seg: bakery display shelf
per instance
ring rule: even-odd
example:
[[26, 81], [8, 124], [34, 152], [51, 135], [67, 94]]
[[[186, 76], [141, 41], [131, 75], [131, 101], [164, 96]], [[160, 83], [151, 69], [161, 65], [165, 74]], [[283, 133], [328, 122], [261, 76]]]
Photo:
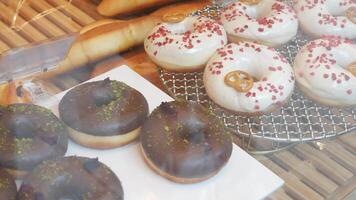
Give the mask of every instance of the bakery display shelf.
[[[344, 109], [338, 108], [332, 108], [319, 105], [310, 100], [302, 94], [297, 87], [288, 103], [280, 110], [273, 113], [255, 117], [247, 117], [234, 114], [222, 108], [209, 99], [204, 87], [203, 78], [203, 72], [183, 73], [179, 73], [171, 72], [159, 69], [160, 78], [170, 93], [175, 97], [198, 102], [204, 105], [216, 113], [218, 117], [222, 119], [227, 127], [231, 128], [243, 141], [243, 146], [252, 153], [261, 153], [271, 152], [282, 149], [291, 145], [295, 142], [311, 141], [329, 138], [352, 132], [356, 130], [356, 108], [354, 107]], [[287, 58], [291, 64], [300, 48], [311, 39], [299, 32], [296, 37], [287, 44], [276, 49]], [[219, 12], [220, 6], [211, 6], [193, 14], [198, 15], [213, 16]], [[292, 2], [286, 1], [290, 4]]]

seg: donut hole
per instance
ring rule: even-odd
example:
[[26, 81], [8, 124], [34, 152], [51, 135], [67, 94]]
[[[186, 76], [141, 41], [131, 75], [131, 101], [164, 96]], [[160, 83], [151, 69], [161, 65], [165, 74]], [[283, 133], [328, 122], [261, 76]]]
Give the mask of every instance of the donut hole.
[[185, 18], [187, 19], [183, 21], [178, 23], [172, 24], [167, 24], [166, 26], [169, 32], [170, 30], [171, 34], [178, 35], [185, 35], [183, 34], [194, 32], [194, 23], [192, 19], [193, 18]]
[[10, 117], [9, 118], [8, 127], [12, 134], [17, 138], [30, 138], [34, 137], [35, 133], [37, 129], [34, 124], [28, 117], [21, 115], [14, 115]]
[[107, 90], [105, 89], [95, 89], [97, 90], [93, 90], [92, 95], [94, 102], [94, 104], [98, 107], [100, 107], [106, 105], [115, 100], [114, 96]]
[[196, 124], [187, 124], [181, 125], [181, 127], [178, 126], [177, 129], [178, 134], [183, 141], [189, 144], [197, 145], [205, 143], [206, 139], [206, 137], [205, 136], [207, 131], [205, 126], [204, 125], [199, 123], [194, 123]]
[[265, 2], [255, 5], [249, 5], [245, 11], [245, 12], [247, 15], [249, 17], [257, 20], [269, 17], [271, 17], [271, 15], [272, 3]]
[[106, 105], [115, 100], [115, 98], [110, 89], [110, 86], [111, 82], [109, 78], [106, 78], [106, 79], [102, 81], [98, 88], [93, 89], [91, 93], [91, 95], [95, 105], [98, 107], [100, 107], [104, 105]]

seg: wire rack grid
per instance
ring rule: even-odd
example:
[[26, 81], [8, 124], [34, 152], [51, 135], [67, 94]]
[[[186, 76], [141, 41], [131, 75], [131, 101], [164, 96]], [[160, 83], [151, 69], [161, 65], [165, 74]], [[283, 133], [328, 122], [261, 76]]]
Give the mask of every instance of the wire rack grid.
[[[204, 72], [182, 73], [175, 73], [159, 69], [160, 78], [171, 94], [175, 97], [198, 102], [215, 112], [219, 118], [221, 118], [227, 127], [232, 129], [239, 137], [248, 138], [248, 146], [253, 139], [261, 141], [269, 140], [272, 144], [268, 145], [269, 150], [276, 150], [284, 147], [293, 142], [313, 141], [332, 137], [351, 132], [356, 131], [356, 107], [344, 109], [321, 106], [305, 97], [298, 88], [296, 88], [289, 102], [283, 108], [276, 112], [256, 117], [246, 117], [234, 114], [220, 107], [210, 100], [205, 90], [202, 78]], [[294, 58], [302, 46], [311, 40], [301, 33], [298, 33], [296, 37], [287, 44], [277, 49], [282, 54], [287, 58], [290, 63], [293, 63]], [[219, 6], [210, 6], [194, 14], [210, 16], [208, 15], [212, 14], [216, 15], [219, 11]]]

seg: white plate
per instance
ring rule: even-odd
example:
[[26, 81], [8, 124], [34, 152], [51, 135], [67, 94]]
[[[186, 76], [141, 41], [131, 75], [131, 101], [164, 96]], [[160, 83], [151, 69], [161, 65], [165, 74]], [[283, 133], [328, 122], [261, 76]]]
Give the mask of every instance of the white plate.
[[[240, 148], [234, 144], [232, 156], [226, 166], [221, 170], [219, 174], [208, 180], [200, 183], [185, 185], [179, 184], [169, 181], [153, 172], [144, 162], [140, 154], [138, 142], [123, 147], [110, 150], [96, 150], [83, 147], [70, 141], [67, 153], [66, 155], [74, 155], [90, 157], [98, 157], [100, 161], [109, 166], [117, 175], [121, 181], [124, 189], [125, 200], [251, 200], [262, 199], [283, 185], [283, 181], [277, 176]], [[108, 77], [113, 80], [118, 80], [124, 82], [142, 93], [148, 101], [150, 112], [159, 105], [162, 101], [172, 101], [173, 99], [139, 75], [126, 66], [121, 66], [97, 77], [88, 81], [93, 81], [102, 80]], [[58, 114], [57, 104], [52, 102], [52, 110]], [[67, 91], [56, 95], [56, 99], [60, 100]]]

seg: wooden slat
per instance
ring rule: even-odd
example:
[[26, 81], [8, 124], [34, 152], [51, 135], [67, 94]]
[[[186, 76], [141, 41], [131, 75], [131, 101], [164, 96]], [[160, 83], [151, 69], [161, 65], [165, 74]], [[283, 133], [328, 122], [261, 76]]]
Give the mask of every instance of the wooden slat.
[[320, 194], [321, 194], [325, 197], [326, 197], [330, 194], [337, 188], [337, 184], [336, 184], [325, 176], [319, 172], [309, 163], [302, 160], [301, 160], [294, 155], [288, 151], [281, 151], [283, 152], [279, 152], [274, 155], [274, 159], [278, 160], [280, 165], [281, 164], [282, 164], [292, 171], [297, 176], [305, 183], [311, 187]]
[[97, 20], [105, 18], [99, 14], [96, 10], [97, 5], [93, 4], [92, 0], [73, 0], [72, 3], [74, 5], [79, 8], [80, 8], [85, 11], [88, 15]]
[[76, 7], [72, 4], [69, 4], [68, 1], [64, 0], [47, 0], [47, 2], [51, 4], [53, 6], [59, 6], [68, 3], [65, 9], [60, 10], [63, 12], [64, 12], [71, 17], [74, 21], [82, 26], [84, 26], [87, 24], [94, 22], [95, 20], [80, 9]]
[[[37, 41], [48, 39], [47, 37], [30, 24], [26, 24], [28, 25], [23, 26], [20, 31], [24, 37], [32, 42]], [[1, 2], [0, 3], [0, 7], [1, 13], [0, 11], [0, 16], [3, 20], [4, 24], [5, 22], [7, 26], [11, 26], [12, 21], [13, 17], [15, 14], [14, 10], [11, 9], [5, 5]], [[21, 25], [25, 23], [26, 21], [21, 16], [17, 16], [15, 25], [17, 24]]]
[[27, 41], [13, 30], [11, 29], [5, 24], [1, 21], [0, 22], [0, 30], [1, 39], [8, 45], [13, 48], [14, 47], [16, 47], [28, 44], [28, 41]]
[[328, 199], [337, 200], [341, 200], [343, 199], [352, 192], [355, 191], [356, 191], [356, 175], [346, 183], [345, 184], [344, 186], [339, 188], [332, 194], [328, 197]]
[[287, 194], [283, 188], [281, 188], [279, 189], [273, 193], [273, 196], [267, 197], [266, 200], [295, 200]]
[[45, 17], [49, 19], [59, 27], [66, 31], [67, 33], [74, 32], [78, 32], [76, 31], [80, 30], [81, 26], [72, 20], [67, 16], [57, 10], [53, 9], [53, 6], [52, 6], [45, 1], [43, 0], [37, 0], [35, 1], [30, 1], [30, 3], [31, 7], [35, 8], [38, 12], [42, 12], [47, 11], [51, 9], [54, 11], [47, 15]]
[[267, 159], [261, 160], [259, 159], [266, 167], [270, 169], [283, 179], [285, 182], [284, 190], [286, 191], [293, 196], [293, 198], [303, 199], [307, 199], [320, 200], [324, 199], [322, 196], [312, 189], [306, 185], [297, 177], [292, 173], [285, 170], [277, 164], [272, 161], [271, 159]]
[[338, 138], [339, 141], [343, 143], [343, 146], [349, 150], [349, 151], [355, 155], [356, 155], [356, 132], [350, 134], [344, 135]]
[[341, 165], [345, 168], [352, 172], [352, 173], [356, 174], [356, 156], [355, 156], [344, 148], [343, 146], [335, 142], [330, 142], [325, 144], [323, 151], [325, 151], [328, 155], [330, 157]]
[[[33, 21], [32, 21], [31, 20], [37, 16], [38, 16], [39, 13], [32, 8], [28, 6], [24, 6], [20, 11], [20, 16], [24, 18], [26, 21], [30, 21], [32, 22], [32, 25], [34, 26], [40, 31], [48, 37], [56, 37], [65, 35], [66, 33], [55, 24], [48, 20], [47, 18], [43, 17], [37, 19]], [[4, 4], [8, 6], [10, 5]]]
[[9, 50], [11, 48], [9, 46], [0, 39], [0, 54], [5, 51]]
[[324, 154], [323, 153], [323, 152], [311, 147], [307, 144], [302, 144], [304, 145], [298, 145], [291, 149], [294, 153], [298, 154], [298, 156], [303, 158], [304, 160], [308, 160], [320, 171], [327, 177], [340, 185], [344, 184], [345, 182], [353, 176], [353, 173], [349, 171], [333, 160]]

